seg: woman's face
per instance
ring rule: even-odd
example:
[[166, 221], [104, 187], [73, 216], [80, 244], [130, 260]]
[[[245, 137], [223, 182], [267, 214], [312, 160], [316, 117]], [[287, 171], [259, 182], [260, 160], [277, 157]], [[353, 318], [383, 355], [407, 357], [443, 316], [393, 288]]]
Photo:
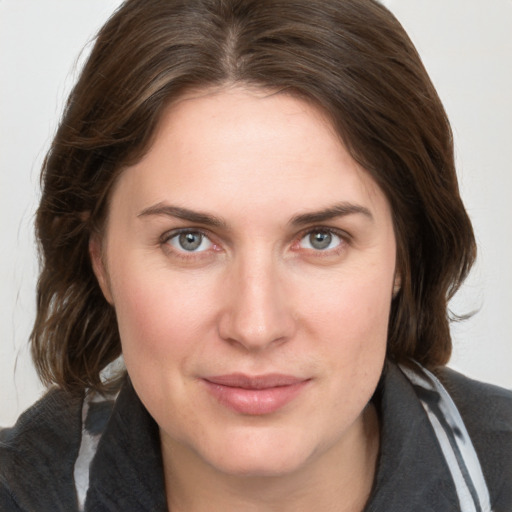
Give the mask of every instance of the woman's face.
[[395, 278], [395, 240], [389, 203], [372, 178], [349, 155], [324, 115], [312, 105], [289, 95], [235, 88], [185, 97], [166, 110], [151, 148], [141, 161], [123, 172], [112, 194], [108, 221], [103, 239], [90, 242], [93, 263], [105, 296], [115, 306], [126, 367], [139, 397], [159, 425], [164, 450], [227, 474], [276, 475], [291, 472], [348, 447], [363, 427], [364, 411], [379, 380], [385, 355], [389, 312]]

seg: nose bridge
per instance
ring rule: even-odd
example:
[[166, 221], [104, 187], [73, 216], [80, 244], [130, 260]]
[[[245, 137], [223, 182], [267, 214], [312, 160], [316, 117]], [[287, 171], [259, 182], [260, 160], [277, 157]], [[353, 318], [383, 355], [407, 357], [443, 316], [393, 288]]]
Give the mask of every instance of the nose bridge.
[[237, 259], [227, 282], [227, 306], [221, 321], [221, 336], [225, 339], [236, 342], [251, 350], [262, 349], [275, 342], [287, 340], [293, 332], [293, 320], [284, 287], [283, 278], [283, 270], [271, 251], [259, 250], [252, 250], [249, 254], [241, 254]]

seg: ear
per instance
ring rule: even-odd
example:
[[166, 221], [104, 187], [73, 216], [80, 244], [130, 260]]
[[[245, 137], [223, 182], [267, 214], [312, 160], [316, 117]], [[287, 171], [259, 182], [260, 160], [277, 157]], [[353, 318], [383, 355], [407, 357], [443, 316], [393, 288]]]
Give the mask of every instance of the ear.
[[98, 281], [100, 287], [106, 300], [113, 306], [113, 301], [108, 273], [103, 255], [103, 245], [101, 237], [98, 233], [93, 233], [89, 240], [89, 253], [92, 265], [93, 271]]
[[399, 272], [396, 272], [393, 287], [392, 298], [394, 299], [397, 295], [399, 292], [401, 288], [401, 276]]

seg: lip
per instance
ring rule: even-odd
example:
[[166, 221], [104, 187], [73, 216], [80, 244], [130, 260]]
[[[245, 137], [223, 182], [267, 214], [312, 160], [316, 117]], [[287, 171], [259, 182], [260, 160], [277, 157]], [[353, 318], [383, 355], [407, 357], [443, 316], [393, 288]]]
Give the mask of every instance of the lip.
[[280, 374], [270, 374], [253, 376], [238, 373], [202, 378], [208, 391], [223, 405], [241, 414], [252, 415], [264, 415], [274, 413], [296, 398], [311, 380], [293, 376]]

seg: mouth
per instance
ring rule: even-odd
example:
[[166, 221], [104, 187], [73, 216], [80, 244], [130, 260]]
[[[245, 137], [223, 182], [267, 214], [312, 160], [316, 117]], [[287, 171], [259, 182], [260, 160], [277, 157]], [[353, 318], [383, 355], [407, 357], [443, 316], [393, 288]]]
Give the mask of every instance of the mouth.
[[276, 412], [295, 399], [309, 383], [310, 379], [299, 378], [294, 376], [279, 374], [269, 374], [256, 376], [234, 373], [234, 374], [215, 376], [203, 378], [208, 391], [216, 398], [219, 403], [238, 413], [246, 415], [264, 415]]

